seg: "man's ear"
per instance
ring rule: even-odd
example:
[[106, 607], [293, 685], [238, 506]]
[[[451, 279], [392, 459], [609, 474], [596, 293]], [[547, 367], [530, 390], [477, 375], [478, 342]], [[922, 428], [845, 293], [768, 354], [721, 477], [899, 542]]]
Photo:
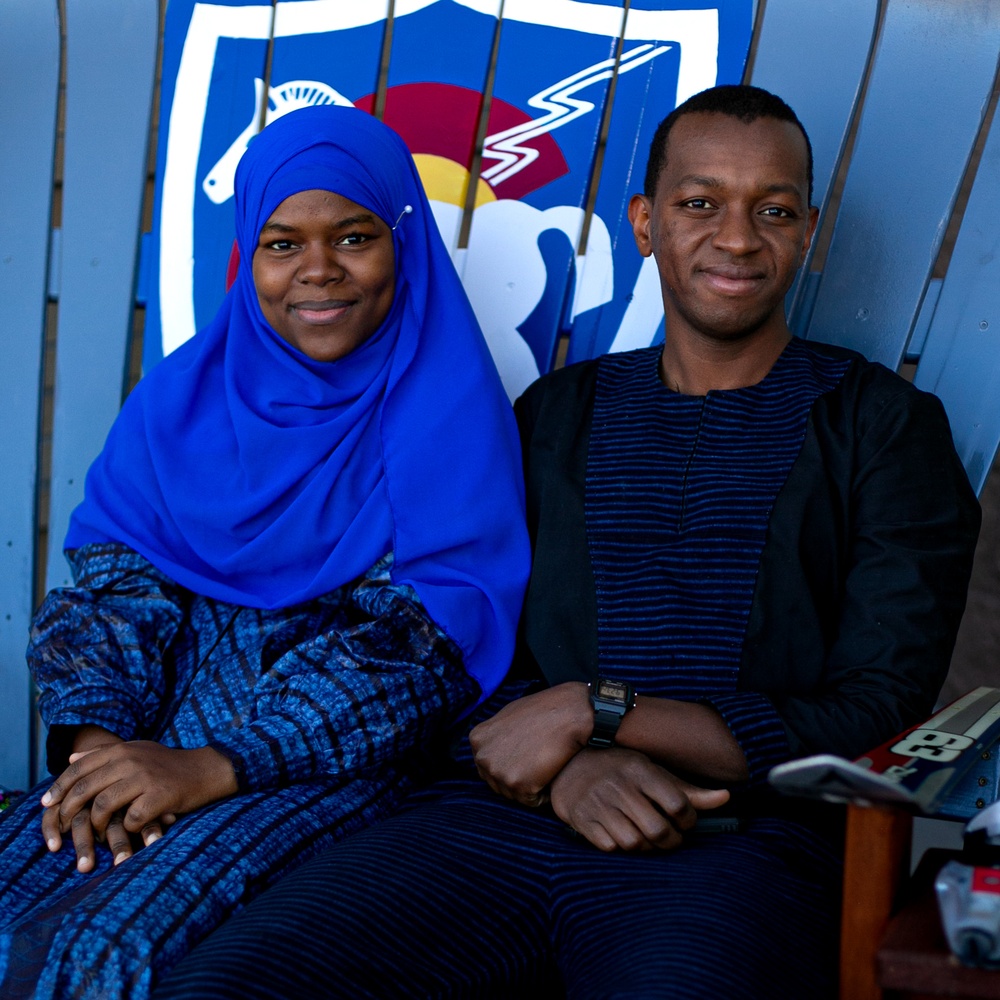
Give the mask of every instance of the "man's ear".
[[649, 257], [652, 253], [652, 245], [650, 231], [652, 204], [644, 195], [636, 194], [629, 201], [628, 214], [637, 247], [642, 256]]

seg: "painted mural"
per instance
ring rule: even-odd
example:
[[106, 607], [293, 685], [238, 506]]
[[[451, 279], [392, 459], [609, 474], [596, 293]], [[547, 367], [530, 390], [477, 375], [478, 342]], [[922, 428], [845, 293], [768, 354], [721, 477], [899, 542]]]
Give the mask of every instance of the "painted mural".
[[[553, 364], [559, 334], [570, 334], [570, 360], [652, 343], [663, 331], [657, 272], [636, 253], [625, 213], [629, 195], [641, 187], [648, 145], [657, 124], [678, 102], [715, 83], [739, 81], [750, 37], [752, 0], [633, 1], [627, 16], [609, 137], [594, 214], [584, 235], [584, 211], [623, 18], [621, 0], [504, 0], [493, 91], [471, 221], [462, 229], [475, 139], [502, 0], [395, 0], [384, 119], [401, 134], [414, 155], [445, 242], [449, 247], [511, 397]], [[385, 33], [388, 0], [286, 0], [278, 4], [173, 0], [168, 4], [150, 294], [144, 362], [147, 368], [194, 334], [214, 313], [224, 293], [233, 250], [233, 177], [237, 162], [261, 123], [314, 103], [352, 104], [372, 112]], [[265, 83], [268, 42], [274, 36], [269, 82]]]

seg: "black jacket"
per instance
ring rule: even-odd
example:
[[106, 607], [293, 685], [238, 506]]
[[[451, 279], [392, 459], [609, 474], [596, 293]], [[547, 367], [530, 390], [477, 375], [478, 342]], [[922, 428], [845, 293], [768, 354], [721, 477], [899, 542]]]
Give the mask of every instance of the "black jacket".
[[[852, 359], [840, 384], [813, 404], [802, 448], [773, 506], [745, 637], [739, 687], [769, 696], [785, 726], [793, 755], [828, 751], [853, 759], [929, 714], [946, 673], [964, 606], [980, 519], [979, 507], [953, 445], [941, 402], [881, 366], [839, 348], [810, 343], [814, 350]], [[594, 677], [598, 668], [596, 596], [586, 537], [584, 488], [598, 360], [585, 362], [549, 374], [530, 387], [515, 405], [524, 450], [528, 519], [535, 557], [522, 620], [521, 669], [539, 669], [550, 684]]]

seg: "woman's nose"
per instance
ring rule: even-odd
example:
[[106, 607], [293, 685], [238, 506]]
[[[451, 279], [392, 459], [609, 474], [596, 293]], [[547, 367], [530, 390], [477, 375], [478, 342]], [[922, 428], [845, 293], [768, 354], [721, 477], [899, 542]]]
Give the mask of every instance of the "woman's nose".
[[324, 284], [331, 281], [339, 281], [343, 279], [345, 273], [340, 263], [335, 249], [327, 244], [317, 242], [308, 244], [304, 247], [299, 270], [299, 277], [301, 281]]

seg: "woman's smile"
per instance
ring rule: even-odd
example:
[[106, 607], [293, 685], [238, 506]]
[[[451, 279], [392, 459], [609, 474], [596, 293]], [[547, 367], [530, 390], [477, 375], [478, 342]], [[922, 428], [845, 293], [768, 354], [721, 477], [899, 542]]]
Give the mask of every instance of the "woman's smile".
[[262, 228], [253, 258], [253, 280], [263, 315], [278, 335], [313, 360], [329, 362], [341, 359], [365, 342], [379, 327], [391, 308], [395, 289], [395, 264], [392, 234], [388, 225], [370, 210], [338, 194], [322, 190], [307, 190], [288, 197], [278, 206]]

